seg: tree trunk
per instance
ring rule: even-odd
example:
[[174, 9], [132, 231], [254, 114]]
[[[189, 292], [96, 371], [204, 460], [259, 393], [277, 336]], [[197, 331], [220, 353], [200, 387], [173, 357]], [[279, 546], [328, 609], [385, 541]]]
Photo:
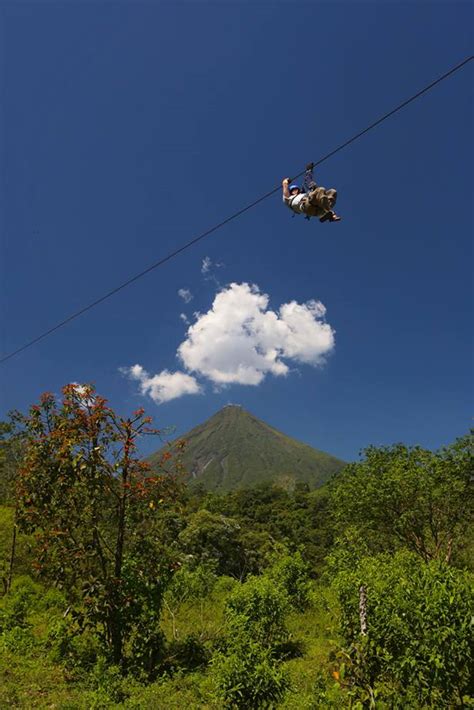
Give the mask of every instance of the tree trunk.
[[361, 585], [359, 589], [359, 607], [360, 629], [363, 636], [367, 635], [367, 602], [366, 589], [364, 585]]
[[113, 660], [114, 664], [120, 667], [122, 667], [123, 658], [122, 657], [123, 644], [122, 633], [122, 626], [120, 616], [120, 611], [117, 598], [112, 601], [112, 607], [110, 611], [110, 626], [112, 646]]
[[125, 442], [125, 460], [122, 469], [121, 479], [122, 487], [121, 493], [119, 501], [117, 535], [115, 547], [114, 564], [114, 578], [112, 581], [113, 586], [111, 597], [111, 601], [110, 622], [114, 663], [122, 667], [123, 660], [122, 656], [123, 646], [123, 632], [121, 616], [120, 602], [121, 588], [120, 590], [125, 538], [126, 522], [127, 492], [126, 486], [128, 483], [129, 472], [128, 467], [129, 462], [128, 459], [129, 443], [131, 438], [130, 424], [127, 431], [127, 438]]
[[448, 541], [446, 554], [445, 559], [446, 564], [450, 564], [451, 560], [453, 543], [453, 539], [451, 536]]
[[112, 586], [110, 590], [110, 603], [111, 605], [109, 617], [110, 621], [110, 629], [113, 655], [114, 665], [122, 666], [122, 660], [123, 633], [120, 606], [120, 593], [121, 577], [125, 531], [125, 492], [123, 492], [119, 503], [117, 536], [115, 549], [114, 570], [114, 575], [110, 582]]

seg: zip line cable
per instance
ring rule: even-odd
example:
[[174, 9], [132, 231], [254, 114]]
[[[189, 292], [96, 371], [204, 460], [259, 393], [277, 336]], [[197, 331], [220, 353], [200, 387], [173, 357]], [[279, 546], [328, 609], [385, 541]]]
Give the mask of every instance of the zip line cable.
[[[46, 331], [0, 359], [0, 365], [53, 333], [141, 278], [155, 269], [161, 266], [189, 248], [248, 211], [280, 190], [280, 185], [266, 193], [220, 222], [198, 235], [183, 245], [92, 302], [72, 314]], [[414, 101], [459, 70], [474, 58], [474, 55], [471, 55], [390, 111], [315, 162], [312, 166], [316, 167], [348, 146], [402, 109]], [[303, 175], [306, 171], [303, 171], [293, 177], [293, 180]]]

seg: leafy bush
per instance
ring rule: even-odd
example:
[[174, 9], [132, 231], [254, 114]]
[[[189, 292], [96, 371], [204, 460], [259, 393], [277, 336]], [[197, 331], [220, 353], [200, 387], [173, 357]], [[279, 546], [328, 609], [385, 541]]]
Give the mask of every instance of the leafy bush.
[[329, 678], [328, 675], [321, 670], [319, 670], [314, 681], [311, 708], [325, 708], [333, 710], [339, 710], [347, 705], [347, 698], [344, 698], [344, 691], [340, 684]]
[[166, 598], [171, 599], [178, 603], [182, 603], [190, 599], [198, 600], [208, 595], [212, 590], [216, 581], [215, 568], [215, 564], [207, 562], [202, 564], [194, 565], [184, 565], [174, 574], [166, 593]]
[[285, 641], [288, 637], [285, 621], [289, 608], [286, 594], [271, 580], [265, 577], [249, 577], [245, 583], [237, 587], [230, 596], [226, 608], [226, 617], [231, 635], [238, 634], [247, 634], [252, 639], [266, 647], [270, 647], [277, 643]]
[[27, 604], [24, 599], [16, 597], [18, 598], [7, 598], [9, 603], [4, 605], [4, 606], [0, 611], [0, 635], [14, 628], [26, 628], [28, 625], [26, 618], [28, 609]]
[[232, 592], [239, 584], [239, 583], [235, 578], [226, 576], [221, 576], [217, 578], [213, 591], [216, 596], [222, 595], [226, 596]]
[[23, 577], [19, 577], [14, 583], [11, 592], [3, 598], [0, 610], [0, 633], [16, 628], [25, 628], [29, 625], [27, 619], [27, 615], [36, 598], [41, 594], [42, 588], [27, 576]]
[[212, 660], [213, 674], [220, 698], [224, 701], [226, 707], [247, 708], [257, 708], [272, 707], [281, 699], [289, 684], [287, 678], [278, 661], [276, 652], [278, 645], [288, 640], [288, 632], [284, 621], [289, 609], [288, 600], [284, 591], [267, 577], [249, 577], [245, 583], [236, 586], [228, 599], [225, 610], [226, 626], [226, 641], [222, 650], [215, 654]]
[[18, 577], [13, 581], [10, 596], [18, 595], [31, 600], [40, 598], [44, 592], [43, 586], [27, 575], [23, 575]]
[[111, 703], [120, 704], [129, 697], [134, 686], [133, 680], [129, 678], [124, 678], [121, 670], [118, 666], [108, 664], [104, 658], [100, 658], [92, 671], [90, 680], [94, 688], [89, 700], [91, 710], [97, 710], [110, 707]]
[[67, 619], [57, 619], [51, 624], [48, 630], [46, 645], [51, 661], [63, 664], [71, 671], [91, 671], [97, 663], [101, 653], [102, 648], [99, 638], [89, 629], [79, 633], [73, 622]]
[[309, 605], [311, 585], [309, 577], [309, 566], [303, 559], [299, 551], [292, 555], [286, 555], [277, 560], [268, 572], [268, 576], [285, 592], [289, 599], [291, 606], [298, 611], [304, 611]]
[[[474, 600], [471, 575], [438, 562], [425, 563], [415, 554], [400, 551], [395, 556], [383, 555], [364, 559], [354, 571], [341, 571], [334, 581], [341, 605], [341, 630], [346, 643], [343, 654], [347, 664], [345, 669], [347, 682], [364, 701], [376, 697], [390, 699], [405, 699], [405, 707], [441, 707], [462, 702], [462, 697], [469, 693], [469, 671], [473, 658], [471, 616]], [[365, 584], [367, 597], [367, 636], [360, 635], [359, 604], [359, 586]]]
[[56, 609], [61, 610], [65, 610], [67, 607], [67, 602], [65, 597], [62, 591], [54, 587], [47, 589], [42, 596], [39, 602], [39, 607], [43, 610], [52, 610]]
[[165, 659], [162, 668], [167, 672], [172, 673], [178, 670], [191, 671], [208, 665], [210, 655], [203, 642], [193, 634], [189, 634], [183, 640], [174, 640], [168, 645]]
[[242, 633], [234, 638], [227, 654], [221, 653], [216, 654], [213, 659], [213, 673], [219, 694], [227, 707], [250, 709], [273, 707], [283, 696], [289, 685], [287, 677], [285, 673], [272, 657], [271, 651]]
[[8, 651], [21, 654], [26, 654], [33, 649], [37, 645], [37, 641], [30, 627], [15, 626], [4, 631], [0, 637], [0, 646]]

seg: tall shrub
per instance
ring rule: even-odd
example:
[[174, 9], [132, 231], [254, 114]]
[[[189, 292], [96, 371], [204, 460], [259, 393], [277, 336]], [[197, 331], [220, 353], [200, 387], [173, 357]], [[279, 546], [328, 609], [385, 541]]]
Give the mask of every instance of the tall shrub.
[[286, 674], [274, 654], [275, 646], [288, 638], [288, 633], [285, 624], [285, 618], [288, 612], [288, 599], [283, 590], [267, 577], [249, 577], [245, 583], [237, 586], [230, 596], [225, 609], [226, 627], [226, 648], [213, 657], [213, 673], [221, 699], [226, 707], [231, 707], [255, 709], [275, 706], [283, 696], [289, 684]]
[[[393, 556], [383, 555], [363, 559], [353, 571], [341, 571], [334, 580], [341, 607], [341, 630], [344, 641], [343, 654], [347, 661], [345, 672], [349, 686], [362, 697], [391, 696], [401, 702], [404, 697], [405, 707], [445, 707], [462, 703], [464, 697], [473, 691], [470, 685], [470, 671], [473, 661], [472, 630], [472, 612], [474, 600], [472, 575], [439, 562], [423, 563], [417, 555], [404, 551]], [[367, 634], [360, 634], [360, 585], [364, 585], [367, 602]]]
[[288, 598], [281, 588], [268, 578], [263, 577], [249, 577], [246, 583], [237, 586], [227, 602], [226, 611], [226, 618], [231, 634], [245, 633], [266, 648], [272, 648], [275, 644], [285, 641], [288, 636], [285, 620], [289, 610]]

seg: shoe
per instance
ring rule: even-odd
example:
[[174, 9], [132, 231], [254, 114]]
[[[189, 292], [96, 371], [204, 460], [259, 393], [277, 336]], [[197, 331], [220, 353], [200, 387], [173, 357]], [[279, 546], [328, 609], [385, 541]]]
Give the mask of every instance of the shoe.
[[320, 223], [323, 223], [327, 221], [333, 221], [331, 212], [327, 212], [319, 219]]

